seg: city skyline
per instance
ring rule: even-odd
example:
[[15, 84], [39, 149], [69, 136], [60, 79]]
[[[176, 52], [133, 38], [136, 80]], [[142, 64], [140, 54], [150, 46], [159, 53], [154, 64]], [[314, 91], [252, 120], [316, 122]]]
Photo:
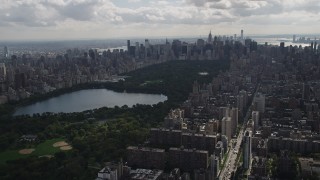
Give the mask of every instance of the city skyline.
[[87, 179], [108, 180], [209, 180], [246, 179], [251, 180], [262, 179], [319, 179], [320, 165], [320, 44], [320, 38], [300, 35], [280, 36], [262, 38], [248, 37], [246, 29], [239, 28], [236, 35], [220, 36], [212, 31], [206, 36], [199, 38], [172, 39], [168, 38], [152, 40], [147, 37], [139, 39], [92, 40], [25, 42], [0, 42], [0, 107], [0, 148], [0, 179]]
[[286, 0], [282, 1], [275, 0], [269, 1], [261, 1], [243, 0], [239, 1], [229, 0], [203, 0], [199, 1], [193, 0], [154, 1], [138, 0], [123, 0], [119, 1], [111, 0], [86, 1], [82, 0], [62, 0], [50, 2], [49, 1], [31, 0], [15, 1], [1, 0], [1, 7], [0, 40], [47, 40], [54, 39], [58, 40], [67, 39], [95, 39], [135, 37], [190, 36], [198, 37], [207, 34], [211, 28], [213, 35], [236, 34], [240, 34], [240, 29], [244, 29], [246, 34], [312, 34], [316, 33], [320, 26], [318, 22], [320, 21], [318, 10], [320, 6], [318, 1], [295, 0], [293, 1]]

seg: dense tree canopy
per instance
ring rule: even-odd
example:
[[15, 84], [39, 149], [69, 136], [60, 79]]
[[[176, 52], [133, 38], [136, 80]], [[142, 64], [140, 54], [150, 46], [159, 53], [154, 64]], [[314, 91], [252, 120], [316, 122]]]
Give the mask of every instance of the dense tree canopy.
[[[152, 66], [129, 73], [124, 75], [130, 76], [125, 81], [121, 81], [117, 83], [91, 84], [83, 84], [67, 89], [58, 90], [45, 95], [37, 95], [18, 103], [4, 105], [0, 106], [0, 147], [1, 151], [20, 149], [27, 145], [17, 141], [23, 134], [34, 134], [38, 135], [39, 143], [51, 138], [64, 138], [72, 145], [73, 150], [69, 152], [58, 152], [51, 159], [32, 156], [28, 158], [15, 160], [0, 165], [0, 179], [93, 179], [96, 175], [97, 171], [103, 166], [105, 161], [119, 160], [119, 158], [126, 158], [126, 147], [130, 145], [136, 145], [143, 144], [147, 140], [150, 128], [160, 126], [164, 118], [171, 109], [176, 107], [182, 102], [187, 99], [188, 95], [191, 91], [193, 81], [197, 80], [200, 82], [210, 82], [215, 75], [220, 71], [228, 68], [229, 62], [226, 60], [222, 61], [174, 61]], [[12, 117], [11, 115], [15, 107], [21, 105], [35, 102], [65, 93], [86, 88], [107, 88], [111, 90], [122, 92], [125, 90], [129, 92], [152, 93], [161, 93], [169, 97], [168, 101], [154, 105], [136, 105], [131, 108], [127, 106], [110, 108], [104, 107], [99, 109], [89, 110], [79, 113], [58, 113], [60, 114], [47, 113]], [[208, 76], [201, 76], [198, 72], [207, 72]]]

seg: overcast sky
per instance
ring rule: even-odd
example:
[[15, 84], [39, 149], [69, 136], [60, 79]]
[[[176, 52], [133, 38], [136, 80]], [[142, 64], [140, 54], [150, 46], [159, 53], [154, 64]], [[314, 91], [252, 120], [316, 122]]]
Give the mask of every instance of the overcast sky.
[[113, 38], [140, 37], [191, 36], [198, 37], [205, 35], [212, 29], [213, 34], [225, 35], [239, 34], [241, 29], [244, 29], [246, 34], [285, 34], [320, 33], [320, 0], [169, 0], [162, 0], [158, 1], [154, 0], [0, 0], [0, 40], [53, 39]]

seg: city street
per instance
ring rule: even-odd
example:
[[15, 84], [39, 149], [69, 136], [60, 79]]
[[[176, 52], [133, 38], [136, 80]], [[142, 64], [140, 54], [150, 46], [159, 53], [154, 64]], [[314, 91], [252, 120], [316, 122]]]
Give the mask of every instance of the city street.
[[[231, 148], [228, 153], [228, 154], [224, 168], [220, 171], [219, 179], [226, 180], [231, 179], [231, 176], [232, 172], [236, 172], [237, 168], [237, 163], [236, 161], [238, 156], [239, 156], [243, 155], [238, 153], [240, 153], [240, 148], [243, 138], [247, 123], [251, 115], [252, 111], [252, 102], [249, 104], [251, 104], [247, 111], [246, 115], [244, 118], [243, 124], [240, 129], [237, 139], [232, 139], [229, 143], [229, 148]], [[254, 98], [257, 93], [260, 86], [258, 85], [256, 89], [256, 91], [253, 96]], [[233, 148], [233, 143], [236, 142], [236, 144]]]

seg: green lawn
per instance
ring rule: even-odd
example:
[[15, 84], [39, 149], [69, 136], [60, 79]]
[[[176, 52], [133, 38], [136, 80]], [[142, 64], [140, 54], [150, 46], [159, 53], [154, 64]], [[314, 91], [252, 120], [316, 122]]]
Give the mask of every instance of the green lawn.
[[3, 164], [7, 162], [5, 161], [12, 160], [13, 160], [21, 158], [27, 157], [30, 155], [25, 155], [19, 154], [17, 150], [10, 150], [0, 153], [0, 164]]
[[53, 147], [53, 144], [60, 141], [64, 141], [64, 139], [56, 138], [58, 139], [54, 139], [48, 140], [34, 147], [35, 151], [34, 150], [31, 154], [25, 155], [19, 154], [18, 150], [10, 150], [0, 153], [0, 164], [2, 164], [6, 163], [6, 161], [19, 159], [21, 158], [25, 158], [31, 156], [38, 156], [49, 155], [53, 155], [57, 152], [62, 151], [58, 148], [60, 147]]
[[53, 144], [60, 141], [64, 141], [64, 139], [51, 139], [53, 140], [48, 140], [40, 144], [36, 147], [34, 153], [33, 151], [32, 155], [40, 156], [47, 155], [52, 155], [57, 152], [62, 151], [58, 148], [60, 147], [53, 147]]

